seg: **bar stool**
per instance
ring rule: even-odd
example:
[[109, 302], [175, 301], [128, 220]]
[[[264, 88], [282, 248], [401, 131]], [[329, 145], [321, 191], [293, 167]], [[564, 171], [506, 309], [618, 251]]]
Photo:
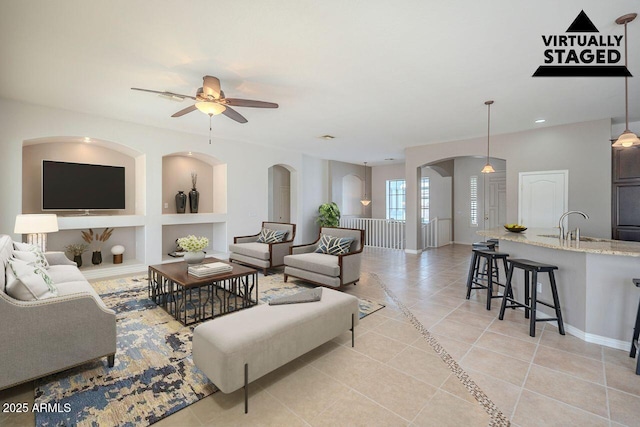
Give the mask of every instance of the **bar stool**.
[[[536, 322], [549, 321], [557, 320], [559, 333], [565, 335], [564, 327], [561, 312], [555, 279], [554, 272], [559, 267], [552, 265], [544, 264], [525, 259], [508, 259], [509, 267], [507, 278], [505, 294], [500, 310], [499, 319], [503, 321], [505, 308], [523, 307], [525, 310], [525, 318], [530, 318], [530, 336], [535, 337]], [[537, 300], [537, 277], [538, 273], [548, 273], [553, 299], [553, 304], [546, 302]], [[515, 267], [524, 270], [524, 276], [525, 280], [524, 289], [524, 304], [517, 301], [513, 298], [511, 281]], [[538, 303], [555, 309], [556, 318], [545, 318], [539, 319], [535, 316]], [[507, 305], [508, 300], [511, 304]], [[529, 274], [531, 272], [531, 281]]]
[[[503, 295], [493, 295], [493, 290], [494, 284], [498, 286], [505, 286], [499, 282], [499, 277], [498, 260], [502, 260], [506, 272], [507, 266], [506, 260], [509, 255], [505, 253], [496, 252], [489, 249], [474, 248], [467, 282], [467, 292], [466, 299], [470, 299], [471, 289], [487, 289], [487, 301], [486, 306], [487, 310], [491, 310], [491, 300], [494, 298], [501, 298]], [[490, 272], [485, 269], [484, 274], [480, 269], [480, 259], [485, 260], [485, 267], [489, 266]]]
[[[472, 249], [488, 250], [495, 251], [497, 243], [494, 242], [495, 239], [491, 239], [486, 241], [478, 242], [472, 244]], [[475, 267], [476, 272], [475, 276], [485, 276], [485, 280], [486, 279], [488, 268], [487, 260], [483, 258], [483, 265], [481, 270], [479, 267]], [[497, 268], [492, 270], [493, 273], [496, 274], [496, 281], [499, 281], [499, 272]]]
[[[632, 340], [631, 347], [630, 356], [631, 358], [636, 357], [636, 353], [640, 348], [640, 344], [639, 340], [640, 336], [640, 302], [639, 302], [637, 315], [634, 328], [634, 332]], [[637, 359], [636, 374], [640, 376], [640, 355], [638, 355]], [[633, 283], [640, 288], [640, 279], [633, 279]]]

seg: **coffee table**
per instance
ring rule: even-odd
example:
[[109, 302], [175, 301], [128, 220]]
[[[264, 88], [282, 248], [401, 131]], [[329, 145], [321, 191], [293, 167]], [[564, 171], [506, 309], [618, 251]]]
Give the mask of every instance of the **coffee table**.
[[231, 272], [200, 278], [187, 273], [188, 265], [185, 261], [148, 266], [148, 288], [149, 296], [156, 304], [160, 305], [170, 314], [184, 325], [189, 325], [235, 311], [254, 306], [258, 303], [258, 279], [257, 270], [241, 265], [230, 263], [214, 258], [205, 258], [202, 263], [223, 262], [232, 266]]

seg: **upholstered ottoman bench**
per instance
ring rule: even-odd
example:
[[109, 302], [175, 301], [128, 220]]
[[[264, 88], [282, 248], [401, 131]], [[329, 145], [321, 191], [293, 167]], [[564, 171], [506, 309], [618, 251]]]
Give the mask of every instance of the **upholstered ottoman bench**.
[[354, 333], [359, 311], [357, 298], [342, 292], [324, 288], [319, 301], [306, 303], [276, 305], [262, 304], [255, 307], [236, 312], [206, 322], [194, 328], [192, 350], [194, 364], [224, 393], [230, 393], [244, 387], [245, 393], [245, 414], [248, 410], [248, 383], [257, 379], [343, 333], [350, 329], [352, 333], [352, 347], [354, 343]]

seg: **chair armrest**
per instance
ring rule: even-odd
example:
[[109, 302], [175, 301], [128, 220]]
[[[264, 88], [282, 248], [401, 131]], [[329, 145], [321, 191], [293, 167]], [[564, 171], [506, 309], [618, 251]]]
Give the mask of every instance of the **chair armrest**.
[[45, 256], [47, 261], [50, 265], [72, 265], [76, 266], [77, 264], [73, 261], [69, 260], [66, 256], [64, 252], [58, 251], [52, 251], [50, 252], [45, 252]]
[[341, 267], [341, 284], [350, 283], [354, 282], [359, 280], [360, 275], [362, 255], [362, 251], [354, 252], [342, 255], [338, 255], [339, 259], [339, 264]]
[[256, 242], [256, 241], [259, 236], [259, 232], [258, 234], [247, 236], [240, 236], [234, 237], [234, 244], [237, 243], [245, 243]]
[[291, 247], [294, 241], [290, 240], [289, 241], [279, 242], [269, 244], [269, 251], [271, 255], [271, 266], [279, 266], [284, 264], [284, 256], [289, 255]]
[[317, 245], [315, 242], [311, 244], [291, 246], [289, 252], [290, 255], [294, 255], [306, 253], [310, 253], [316, 250]]

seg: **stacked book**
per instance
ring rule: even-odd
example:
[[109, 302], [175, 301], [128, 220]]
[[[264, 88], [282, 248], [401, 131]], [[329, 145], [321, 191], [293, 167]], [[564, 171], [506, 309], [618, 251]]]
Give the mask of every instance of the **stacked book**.
[[198, 277], [208, 277], [208, 276], [231, 272], [233, 268], [231, 265], [221, 262], [216, 262], [212, 263], [191, 265], [188, 268], [188, 274]]

